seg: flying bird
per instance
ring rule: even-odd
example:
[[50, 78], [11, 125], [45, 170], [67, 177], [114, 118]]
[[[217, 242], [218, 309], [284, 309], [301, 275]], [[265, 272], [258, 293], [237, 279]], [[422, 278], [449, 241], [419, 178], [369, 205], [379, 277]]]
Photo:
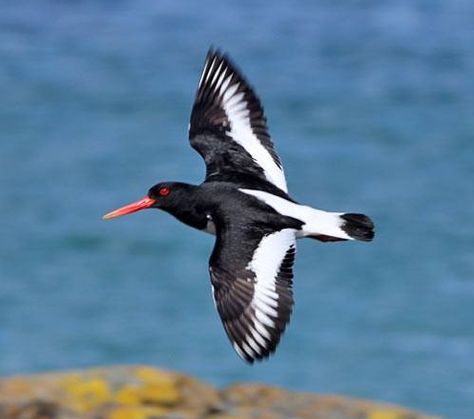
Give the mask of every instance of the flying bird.
[[370, 241], [374, 236], [374, 225], [368, 216], [359, 213], [328, 212], [300, 204], [289, 196], [282, 163], [273, 145], [262, 105], [254, 90], [227, 55], [211, 48], [208, 52], [194, 101], [189, 126], [189, 142], [205, 161], [206, 175], [203, 184], [194, 185], [178, 182], [162, 182], [151, 187], [145, 197], [105, 215], [103, 219], [109, 219], [149, 208], [157, 208], [169, 213], [185, 224], [216, 236], [215, 243], [209, 262], [209, 271], [214, 302], [232, 346], [240, 357], [249, 363], [266, 358], [274, 352], [289, 321], [293, 306], [293, 267], [296, 251], [296, 239], [305, 237], [325, 242], [353, 240]]

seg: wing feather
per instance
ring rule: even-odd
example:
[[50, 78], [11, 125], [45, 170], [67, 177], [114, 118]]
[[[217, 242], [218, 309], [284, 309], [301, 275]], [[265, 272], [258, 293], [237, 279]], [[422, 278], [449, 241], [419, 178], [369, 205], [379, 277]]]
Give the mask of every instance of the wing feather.
[[250, 253], [241, 252], [241, 255], [248, 255], [237, 261], [224, 255], [235, 254], [235, 252], [227, 252], [225, 247], [242, 246], [242, 237], [235, 235], [217, 240], [215, 249], [211, 258], [211, 281], [213, 288], [213, 296], [225, 330], [236, 352], [249, 363], [268, 357], [275, 350], [291, 316], [293, 304], [292, 277], [293, 279], [292, 267], [294, 263], [296, 251], [295, 231], [291, 228], [262, 234], [257, 238], [255, 234], [246, 236], [247, 242], [252, 237], [254, 247]]
[[206, 178], [224, 176], [234, 173], [247, 173], [265, 180], [273, 184], [283, 191], [287, 192], [286, 180], [281, 162], [274, 148], [273, 143], [268, 132], [266, 118], [260, 101], [252, 88], [228, 57], [220, 52], [211, 49], [208, 53], [204, 68], [200, 80], [191, 115], [189, 135], [191, 145], [199, 152], [205, 161], [207, 170]]

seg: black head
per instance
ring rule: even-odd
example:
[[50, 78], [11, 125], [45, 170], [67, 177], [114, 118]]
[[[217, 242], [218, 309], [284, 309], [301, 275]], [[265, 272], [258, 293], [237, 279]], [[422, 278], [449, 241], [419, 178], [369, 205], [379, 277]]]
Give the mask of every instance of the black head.
[[105, 215], [103, 218], [108, 219], [114, 218], [149, 208], [157, 208], [165, 210], [172, 210], [181, 206], [186, 205], [187, 200], [193, 186], [187, 184], [176, 182], [161, 182], [150, 188], [146, 196], [142, 199], [124, 206]]
[[191, 194], [195, 186], [179, 182], [161, 182], [150, 188], [148, 192], [147, 197], [155, 201], [152, 207], [167, 210], [186, 206], [189, 200]]

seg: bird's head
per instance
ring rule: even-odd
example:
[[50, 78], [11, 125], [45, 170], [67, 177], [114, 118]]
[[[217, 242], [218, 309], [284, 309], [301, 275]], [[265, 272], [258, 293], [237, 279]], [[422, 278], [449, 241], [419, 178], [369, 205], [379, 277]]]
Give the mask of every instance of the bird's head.
[[186, 192], [185, 190], [187, 185], [175, 182], [163, 182], [157, 184], [150, 188], [146, 196], [139, 200], [126, 205], [108, 213], [102, 217], [105, 219], [109, 219], [118, 217], [149, 208], [154, 208], [167, 209], [172, 208], [177, 205], [183, 198]]

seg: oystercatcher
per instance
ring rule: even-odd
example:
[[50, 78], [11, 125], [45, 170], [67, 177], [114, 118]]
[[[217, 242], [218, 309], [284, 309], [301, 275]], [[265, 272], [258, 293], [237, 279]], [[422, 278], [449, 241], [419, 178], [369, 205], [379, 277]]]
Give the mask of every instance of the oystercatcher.
[[370, 241], [374, 236], [373, 223], [366, 215], [354, 213], [328, 212], [300, 204], [289, 196], [283, 168], [270, 137], [262, 105], [254, 90], [226, 54], [211, 48], [208, 53], [193, 105], [189, 127], [189, 143], [204, 159], [206, 166], [206, 178], [199, 186], [174, 181], [155, 184], [144, 198], [106, 214], [103, 219], [113, 218], [148, 208], [156, 208], [166, 211], [185, 224], [216, 236], [215, 245], [209, 260], [209, 270], [214, 301], [226, 332], [235, 350], [241, 358], [250, 363], [267, 357], [274, 352], [289, 320], [293, 308], [292, 273], [296, 250], [296, 239], [306, 237], [325, 242], [352, 240]]

